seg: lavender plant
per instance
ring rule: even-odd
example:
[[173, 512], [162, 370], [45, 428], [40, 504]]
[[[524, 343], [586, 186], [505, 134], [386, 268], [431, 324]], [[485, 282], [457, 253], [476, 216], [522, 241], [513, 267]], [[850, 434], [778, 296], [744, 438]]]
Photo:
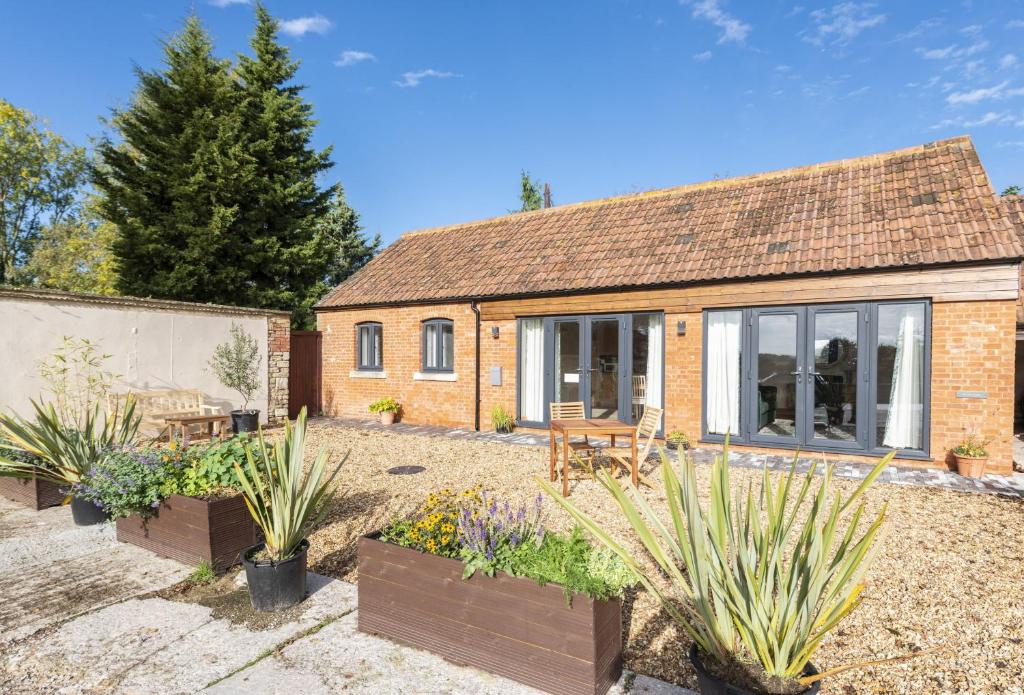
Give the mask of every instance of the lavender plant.
[[108, 449], [90, 471], [71, 487], [74, 497], [88, 501], [106, 510], [113, 518], [126, 517], [136, 513], [151, 514], [164, 498], [163, 490], [167, 481], [188, 465], [188, 455], [179, 449], [161, 448], [138, 448], [128, 446]]
[[531, 545], [538, 548], [544, 539], [542, 512], [543, 495], [538, 495], [532, 505], [513, 506], [508, 500], [502, 501], [482, 491], [480, 506], [464, 506], [459, 518], [458, 538], [461, 548], [460, 555], [465, 565], [463, 578], [469, 578], [478, 570], [492, 577], [498, 569], [513, 576], [517, 574], [518, 557]]

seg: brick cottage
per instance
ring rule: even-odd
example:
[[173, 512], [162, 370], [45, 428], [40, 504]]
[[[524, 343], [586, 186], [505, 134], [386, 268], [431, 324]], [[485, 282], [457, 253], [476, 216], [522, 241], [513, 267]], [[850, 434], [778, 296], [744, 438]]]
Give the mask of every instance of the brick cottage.
[[399, 400], [404, 421], [488, 429], [491, 407], [502, 404], [523, 427], [545, 428], [551, 401], [584, 401], [590, 416], [636, 420], [645, 404], [665, 407], [664, 432], [678, 429], [711, 446], [728, 434], [739, 449], [829, 451], [847, 458], [873, 457], [895, 448], [905, 464], [947, 466], [952, 448], [969, 433], [990, 441], [990, 472], [1010, 472], [1014, 414], [1015, 333], [1022, 247], [1008, 207], [995, 195], [970, 139], [962, 137], [871, 156], [540, 210], [406, 234], [327, 296], [317, 308], [318, 329], [323, 332], [323, 407], [328, 414], [363, 417], [370, 402], [386, 395]]

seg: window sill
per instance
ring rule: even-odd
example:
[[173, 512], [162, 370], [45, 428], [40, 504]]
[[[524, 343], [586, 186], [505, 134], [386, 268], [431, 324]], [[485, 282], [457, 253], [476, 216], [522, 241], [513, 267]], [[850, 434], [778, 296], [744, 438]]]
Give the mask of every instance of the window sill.
[[413, 374], [413, 379], [417, 381], [431, 381], [452, 382], [457, 381], [457, 374], [453, 372], [420, 372], [418, 371]]
[[362, 379], [387, 379], [387, 372], [382, 370], [352, 370], [349, 374], [349, 378]]

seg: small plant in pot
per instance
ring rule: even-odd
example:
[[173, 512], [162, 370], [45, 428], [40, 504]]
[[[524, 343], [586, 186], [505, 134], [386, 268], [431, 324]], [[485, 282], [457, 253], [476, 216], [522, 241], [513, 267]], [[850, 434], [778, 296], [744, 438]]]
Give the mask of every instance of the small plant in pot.
[[386, 425], [390, 425], [394, 423], [396, 415], [400, 409], [400, 405], [391, 397], [385, 397], [373, 402], [369, 406], [369, 411], [379, 415], [381, 424]]
[[491, 423], [497, 433], [511, 433], [515, 425], [515, 421], [511, 414], [501, 405], [496, 405], [492, 408], [491, 415]]
[[[666, 612], [694, 642], [688, 653], [703, 695], [817, 694], [822, 678], [852, 668], [902, 660], [905, 656], [819, 670], [810, 662], [823, 639], [860, 603], [866, 574], [886, 512], [885, 507], [862, 527], [866, 504], [860, 498], [891, 461], [892, 453], [884, 458], [846, 499], [832, 484], [832, 467], [816, 478], [816, 465], [804, 475], [797, 475], [795, 459], [787, 475], [774, 482], [765, 467], [759, 490], [730, 491], [727, 444], [711, 468], [709, 504], [701, 506], [696, 465], [690, 456], [681, 457], [681, 477], [663, 452], [661, 466], [669, 515], [660, 515], [638, 491], [622, 487], [606, 469], [596, 473], [599, 481], [615, 499], [632, 528], [660, 570], [652, 572], [639, 563], [628, 548], [609, 535], [606, 525], [592, 519], [545, 481], [539, 481], [544, 490], [636, 573], [647, 590], [659, 599]], [[672, 584], [667, 592], [665, 578]]]
[[62, 417], [52, 404], [32, 403], [36, 416], [33, 421], [13, 414], [0, 415], [0, 433], [7, 443], [0, 447], [0, 476], [35, 478], [48, 481], [67, 489], [71, 494], [70, 500], [73, 519], [77, 525], [90, 525], [106, 521], [109, 517], [102, 505], [75, 494], [76, 488], [100, 460], [112, 449], [130, 444], [135, 438], [142, 418], [135, 414], [135, 400], [129, 397], [122, 407], [103, 414], [98, 402], [86, 409], [78, 421]]
[[249, 548], [242, 555], [252, 606], [259, 611], [273, 611], [282, 610], [303, 601], [306, 591], [306, 566], [309, 533], [322, 521], [328, 510], [335, 478], [344, 460], [328, 474], [328, 453], [322, 449], [306, 470], [304, 466], [306, 411], [303, 407], [293, 427], [287, 420], [283, 439], [267, 445], [260, 429], [257, 444], [246, 451], [247, 459], [244, 467], [235, 462], [234, 466], [248, 509], [264, 536], [265, 542]]
[[257, 340], [245, 332], [240, 325], [232, 323], [227, 341], [217, 346], [209, 363], [210, 368], [223, 386], [239, 393], [242, 400], [241, 408], [230, 412], [235, 433], [256, 431], [259, 426], [259, 409], [248, 409], [249, 403], [261, 385], [260, 372], [261, 359]]
[[668, 449], [673, 450], [679, 449], [686, 450], [690, 449], [690, 442], [688, 436], [680, 430], [672, 430], [666, 437], [666, 445]]
[[970, 435], [953, 449], [953, 453], [959, 474], [967, 477], [976, 478], [982, 477], [988, 460], [987, 441], [981, 441], [974, 435]]

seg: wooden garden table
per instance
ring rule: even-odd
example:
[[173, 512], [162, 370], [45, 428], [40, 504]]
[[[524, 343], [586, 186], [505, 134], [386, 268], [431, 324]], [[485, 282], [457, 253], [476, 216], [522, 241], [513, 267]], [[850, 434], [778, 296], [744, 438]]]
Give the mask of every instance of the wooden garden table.
[[572, 436], [609, 436], [612, 446], [615, 446], [616, 437], [624, 435], [631, 438], [632, 459], [631, 472], [632, 485], [637, 486], [639, 482], [639, 472], [638, 468], [636, 427], [620, 420], [590, 418], [592, 419], [556, 419], [550, 421], [549, 438], [550, 479], [553, 483], [556, 479], [556, 463], [557, 455], [556, 434], [560, 434], [562, 438], [561, 446], [562, 468], [562, 491], [563, 497], [569, 496], [568, 476], [569, 464], [569, 441]]
[[164, 419], [168, 427], [169, 441], [173, 440], [176, 428], [182, 431], [182, 446], [187, 448], [190, 438], [189, 425], [205, 425], [208, 436], [212, 440], [214, 433], [214, 426], [217, 425], [217, 435], [224, 435], [231, 418], [227, 415], [212, 414], [208, 415], [192, 415], [170, 416]]

